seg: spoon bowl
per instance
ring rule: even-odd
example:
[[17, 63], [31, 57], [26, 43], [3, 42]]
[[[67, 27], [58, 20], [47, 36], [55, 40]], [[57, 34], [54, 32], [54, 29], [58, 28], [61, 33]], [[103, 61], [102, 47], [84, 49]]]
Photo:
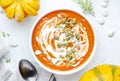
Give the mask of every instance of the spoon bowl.
[[19, 65], [19, 70], [21, 75], [25, 80], [30, 81], [36, 81], [36, 80], [38, 76], [36, 68], [35, 68], [31, 62], [25, 59], [21, 59], [23, 60], [20, 60]]

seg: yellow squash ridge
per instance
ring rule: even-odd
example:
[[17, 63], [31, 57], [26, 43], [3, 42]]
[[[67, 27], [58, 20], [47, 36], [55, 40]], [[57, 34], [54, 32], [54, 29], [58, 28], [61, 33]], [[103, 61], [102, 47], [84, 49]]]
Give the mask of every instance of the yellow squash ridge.
[[4, 8], [7, 7], [12, 4], [15, 0], [0, 0], [0, 6]]
[[36, 16], [38, 14], [36, 10], [26, 4], [24, 3], [26, 2], [21, 1], [21, 6], [22, 4], [23, 9], [25, 12], [26, 13], [31, 16]]
[[15, 16], [15, 11], [17, 3], [16, 1], [8, 7], [6, 8], [5, 9], [6, 16], [10, 19], [14, 18]]
[[24, 0], [25, 3], [34, 9], [38, 11], [40, 8], [40, 2], [37, 0]]
[[21, 3], [18, 3], [16, 7], [15, 14], [15, 18], [18, 22], [22, 22], [23, 21], [25, 17], [25, 12], [24, 14], [23, 10], [21, 6]]

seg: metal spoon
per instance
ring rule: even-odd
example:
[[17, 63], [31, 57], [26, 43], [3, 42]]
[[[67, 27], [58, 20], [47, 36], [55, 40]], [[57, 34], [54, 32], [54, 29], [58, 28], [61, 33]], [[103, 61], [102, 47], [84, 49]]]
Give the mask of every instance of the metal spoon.
[[52, 73], [49, 79], [49, 81], [56, 81], [56, 79], [53, 73]]
[[36, 81], [36, 80], [38, 76], [37, 71], [33, 65], [32, 64], [32, 63], [27, 60], [23, 59], [21, 61], [20, 59], [19, 66], [19, 70], [21, 74], [21, 75], [25, 80], [30, 81]]
[[[21, 59], [23, 60], [20, 60], [19, 65], [19, 70], [21, 74], [22, 77], [27, 81], [36, 81], [38, 76], [37, 70], [35, 68], [32, 63], [25, 59]], [[56, 79], [53, 73], [52, 73], [49, 79], [49, 81], [56, 81]]]

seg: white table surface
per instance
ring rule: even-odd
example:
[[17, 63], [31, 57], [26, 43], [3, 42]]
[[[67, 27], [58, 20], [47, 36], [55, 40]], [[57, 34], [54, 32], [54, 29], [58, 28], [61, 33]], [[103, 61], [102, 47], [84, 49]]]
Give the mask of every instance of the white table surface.
[[[104, 0], [93, 0], [94, 10], [96, 14], [96, 18], [90, 15], [85, 15], [85, 16], [89, 21], [93, 27], [93, 28], [95, 31], [97, 41], [97, 45], [95, 54], [93, 58], [89, 64], [83, 69], [75, 74], [67, 75], [61, 76], [63, 75], [55, 75], [57, 79], [57, 81], [78, 81], [80, 77], [84, 72], [93, 67], [99, 64], [108, 63], [113, 64], [120, 65], [120, 0], [110, 0], [107, 8], [102, 8], [99, 4]], [[81, 9], [79, 5], [73, 0], [41, 0], [41, 8], [39, 12], [38, 16], [34, 17], [29, 17], [25, 19], [22, 23], [17, 23], [14, 19], [12, 20], [7, 19], [7, 18], [4, 13], [0, 13], [0, 32], [10, 33], [10, 37], [8, 37], [4, 38], [6, 44], [7, 46], [10, 42], [11, 41], [16, 41], [18, 44], [18, 46], [14, 48], [9, 47], [10, 52], [9, 53], [6, 57], [11, 59], [11, 61], [10, 63], [6, 63], [6, 66], [13, 71], [14, 71], [14, 68], [18, 68], [17, 67], [19, 60], [25, 58], [25, 59], [29, 59], [30, 61], [34, 61], [34, 59], [30, 51], [29, 44], [29, 37], [30, 31], [34, 22], [35, 22], [38, 17], [43, 15], [50, 11], [57, 9], [70, 9], [78, 12], [82, 14], [83, 14]], [[115, 33], [113, 37], [108, 37], [106, 33], [108, 33], [106, 32], [112, 29], [115, 30]], [[105, 21], [105, 23], [104, 25], [100, 25], [96, 20], [97, 17], [103, 18]], [[108, 17], [103, 17], [102, 14], [102, 13], [104, 9], [106, 9], [107, 10], [109, 14]], [[42, 78], [43, 80], [44, 81], [44, 78]], [[4, 59], [3, 62], [5, 61]]]

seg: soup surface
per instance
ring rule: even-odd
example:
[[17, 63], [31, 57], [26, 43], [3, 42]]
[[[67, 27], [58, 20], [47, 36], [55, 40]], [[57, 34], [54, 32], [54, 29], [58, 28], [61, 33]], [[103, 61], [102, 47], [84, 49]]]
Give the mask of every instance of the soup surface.
[[91, 26], [84, 17], [79, 14], [72, 11], [64, 10], [59, 10], [49, 13], [40, 19], [38, 23], [36, 25], [33, 31], [32, 38], [32, 45], [35, 55], [37, 58], [43, 65], [55, 70], [64, 71], [70, 70], [76, 68], [84, 63], [90, 56], [94, 46], [94, 36], [93, 31], [91, 28]]

